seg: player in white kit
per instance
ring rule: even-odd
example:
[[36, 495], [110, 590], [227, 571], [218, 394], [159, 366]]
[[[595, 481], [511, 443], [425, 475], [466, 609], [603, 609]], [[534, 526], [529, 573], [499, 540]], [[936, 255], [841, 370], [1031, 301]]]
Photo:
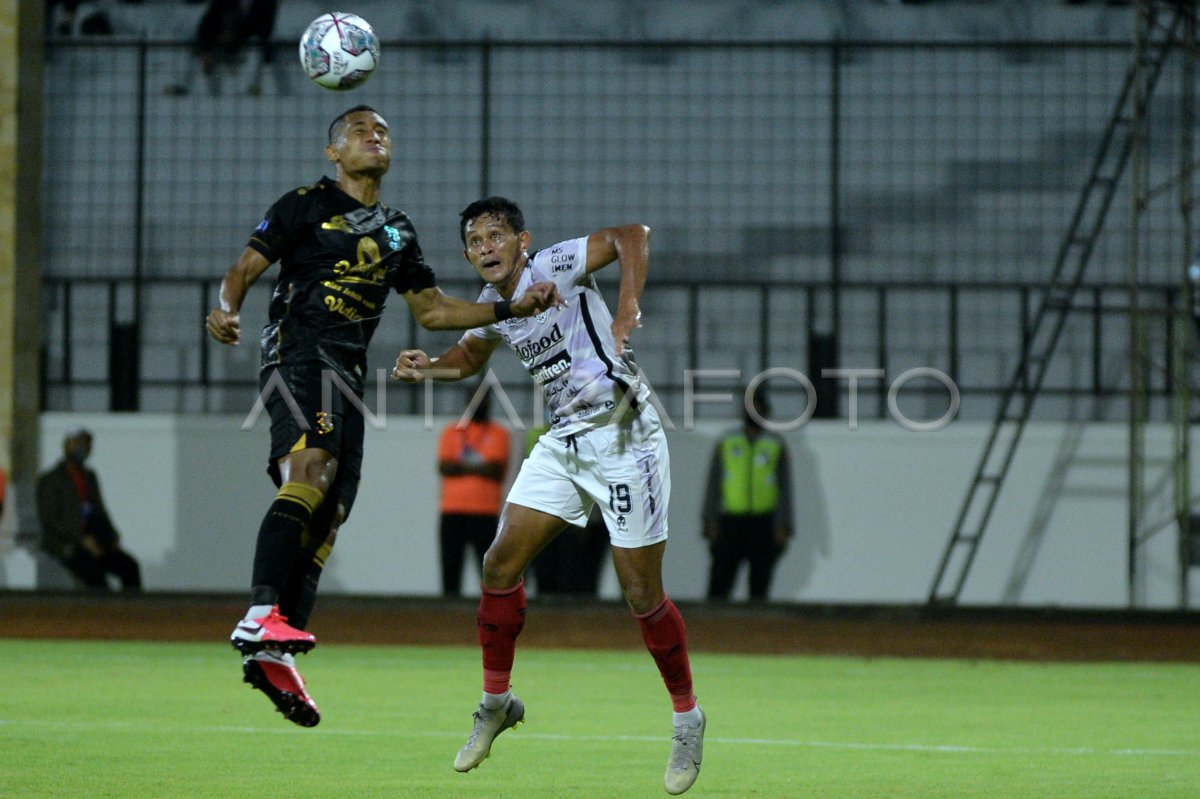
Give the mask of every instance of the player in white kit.
[[[484, 558], [477, 630], [483, 653], [484, 691], [471, 736], [456, 758], [455, 769], [468, 772], [488, 756], [494, 737], [524, 720], [524, 705], [509, 689], [516, 642], [525, 618], [524, 569], [569, 524], [583, 526], [593, 505], [600, 502], [610, 538], [614, 565], [625, 597], [670, 694], [674, 710], [674, 741], [665, 776], [666, 792], [680, 795], [694, 783], [701, 763], [705, 718], [693, 692], [683, 619], [662, 588], [662, 561], [668, 531], [669, 459], [664, 432], [628, 348], [630, 332], [639, 325], [638, 303], [648, 271], [650, 230], [641, 224], [612, 227], [529, 254], [531, 237], [517, 204], [497, 196], [475, 202], [462, 212], [460, 228], [468, 261], [487, 283], [479, 301], [504, 303], [535, 281], [555, 282], [565, 303], [527, 319], [508, 318], [470, 331], [436, 359], [417, 349], [400, 353], [392, 376], [411, 383], [423, 379], [460, 379], [480, 372], [501, 341], [514, 350], [544, 394], [551, 425], [522, 466], [503, 508], [497, 535]], [[616, 261], [621, 267], [616, 319], [611, 315], [590, 273]]]

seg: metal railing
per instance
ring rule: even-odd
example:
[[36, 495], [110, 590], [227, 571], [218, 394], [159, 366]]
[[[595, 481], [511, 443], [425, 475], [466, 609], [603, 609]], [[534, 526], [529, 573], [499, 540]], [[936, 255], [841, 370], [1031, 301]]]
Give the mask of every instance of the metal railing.
[[[642, 305], [652, 310], [661, 295], [675, 294], [684, 316], [664, 320], [647, 311], [646, 328], [634, 336], [639, 363], [673, 363], [671, 370], [647, 367], [648, 377], [666, 408], [676, 413], [690, 392], [741, 384], [768, 368], [797, 371], [825, 389], [817, 416], [837, 416], [845, 412], [846, 382], [820, 375], [824, 368], [881, 369], [887, 377], [860, 385], [857, 412], [863, 418], [885, 418], [890, 381], [900, 370], [920, 366], [944, 372], [961, 393], [963, 418], [987, 419], [1027, 344], [1023, 339], [1046, 284], [912, 281], [888, 283], [846, 282], [837, 287], [847, 305], [861, 305], [875, 321], [833, 341], [833, 351], [823, 355], [813, 349], [814, 342], [829, 336], [816, 309], [836, 287], [823, 281], [762, 281], [722, 284], [651, 279]], [[170, 297], [172, 337], [160, 341], [139, 331], [143, 367], [135, 381], [144, 398], [133, 402], [140, 409], [245, 411], [257, 388], [257, 330], [265, 321], [265, 287], [256, 287], [259, 303], [248, 302], [243, 314], [243, 344], [235, 349], [216, 344], [204, 332], [203, 319], [216, 300], [219, 278], [145, 278], [139, 290], [131, 278], [46, 278], [42, 393], [48, 407], [71, 405], [63, 399], [79, 388], [93, 391], [96, 401], [114, 408], [112, 368], [119, 369], [130, 353], [119, 349], [129, 341], [111, 333], [128, 324], [134, 293], [146, 294], [140, 305], [153, 311]], [[1092, 414], [1079, 401], [1125, 394], [1123, 345], [1127, 286], [1103, 283], [1081, 291], [1069, 313], [1069, 345], [1043, 384], [1044, 396], [1074, 403], [1076, 416]], [[400, 347], [421, 346], [435, 353], [459, 335], [425, 332], [395, 297], [368, 355], [373, 370], [388, 367]], [[923, 322], [939, 339], [919, 353], [895, 344], [891, 332], [892, 310], [914, 296], [941, 310], [937, 316], [925, 315]], [[1180, 288], [1160, 285], [1142, 290], [1152, 300], [1147, 310], [1159, 358], [1166, 365], [1172, 342], [1171, 311]], [[721, 290], [738, 293], [760, 310], [752, 325], [731, 328], [718, 311], [703, 311], [701, 299]], [[1015, 309], [1007, 327], [994, 329], [981, 341], [966, 305], [966, 297]], [[1149, 379], [1149, 400], [1163, 414], [1172, 390], [1170, 371], [1165, 369]], [[770, 381], [773, 395], [795, 398], [792, 410], [804, 412], [806, 391], [801, 384], [785, 376]], [[718, 361], [704, 343], [714, 325], [725, 325], [738, 344]], [[405, 385], [387, 385], [389, 408], [413, 413], [421, 399]], [[498, 380], [514, 396], [528, 398], [532, 384], [518, 367], [499, 371]], [[932, 382], [907, 385], [905, 393], [937, 403], [946, 396], [946, 387]], [[448, 293], [471, 298], [479, 284], [450, 280], [441, 284]], [[778, 348], [776, 332], [787, 329], [800, 344], [800, 350]], [[794, 299], [780, 312], [771, 299], [784, 291]], [[992, 369], [970, 368], [986, 349]], [[91, 317], [83, 331], [76, 320], [80, 307]], [[715, 374], [732, 369], [740, 372], [741, 380]], [[160, 358], [146, 358], [156, 346], [168, 353]], [[92, 335], [97, 329], [111, 331], [106, 341]], [[1124, 411], [1107, 403], [1117, 421]], [[169, 371], [153, 368], [154, 363], [174, 365]], [[149, 403], [144, 399], [156, 391], [162, 398]], [[1060, 418], [1062, 412], [1051, 407], [1047, 415]]]

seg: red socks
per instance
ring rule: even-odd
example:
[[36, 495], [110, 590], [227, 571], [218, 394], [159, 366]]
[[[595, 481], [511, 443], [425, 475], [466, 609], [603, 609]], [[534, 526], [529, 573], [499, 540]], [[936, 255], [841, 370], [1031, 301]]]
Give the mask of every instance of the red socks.
[[[483, 690], [487, 693], [502, 694], [509, 690], [517, 637], [525, 624], [526, 598], [523, 581], [509, 589], [483, 589], [477, 615], [477, 632], [482, 651], [484, 682]], [[653, 657], [670, 694], [675, 712], [686, 712], [695, 707], [692, 678], [687, 651], [685, 625], [677, 608], [669, 598], [665, 599], [647, 614], [636, 614], [647, 649]]]
[[477, 632], [482, 651], [484, 679], [484, 692], [501, 695], [508, 690], [514, 658], [516, 640], [524, 625], [526, 609], [526, 598], [523, 581], [508, 589], [483, 589], [480, 603], [477, 613]]
[[682, 617], [674, 603], [665, 596], [662, 602], [646, 614], [634, 614], [639, 622], [646, 647], [654, 659], [670, 694], [675, 712], [686, 712], [696, 706], [686, 642], [686, 630]]

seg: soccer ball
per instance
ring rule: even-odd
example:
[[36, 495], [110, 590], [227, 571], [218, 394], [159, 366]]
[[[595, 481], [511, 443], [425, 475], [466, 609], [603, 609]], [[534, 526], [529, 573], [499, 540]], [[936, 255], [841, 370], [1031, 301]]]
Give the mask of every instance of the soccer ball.
[[330, 12], [322, 15], [308, 25], [299, 43], [299, 55], [302, 66], [308, 77], [324, 88], [335, 90], [350, 90], [366, 81], [378, 64], [380, 51], [378, 38], [369, 24], [357, 15], [340, 12]]

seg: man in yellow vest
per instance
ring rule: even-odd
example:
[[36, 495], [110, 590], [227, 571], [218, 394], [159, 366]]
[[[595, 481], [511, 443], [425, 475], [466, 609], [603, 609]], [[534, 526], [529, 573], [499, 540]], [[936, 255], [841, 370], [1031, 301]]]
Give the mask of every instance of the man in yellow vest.
[[709, 599], [728, 600], [742, 561], [749, 565], [749, 593], [751, 600], [767, 600], [774, 568], [792, 536], [791, 478], [788, 451], [781, 437], [763, 428], [761, 421], [769, 417], [769, 404], [760, 391], [753, 399], [753, 413], [747, 407], [742, 427], [726, 434], [716, 444], [710, 466], [703, 512], [704, 534], [710, 546], [711, 568], [707, 595]]

